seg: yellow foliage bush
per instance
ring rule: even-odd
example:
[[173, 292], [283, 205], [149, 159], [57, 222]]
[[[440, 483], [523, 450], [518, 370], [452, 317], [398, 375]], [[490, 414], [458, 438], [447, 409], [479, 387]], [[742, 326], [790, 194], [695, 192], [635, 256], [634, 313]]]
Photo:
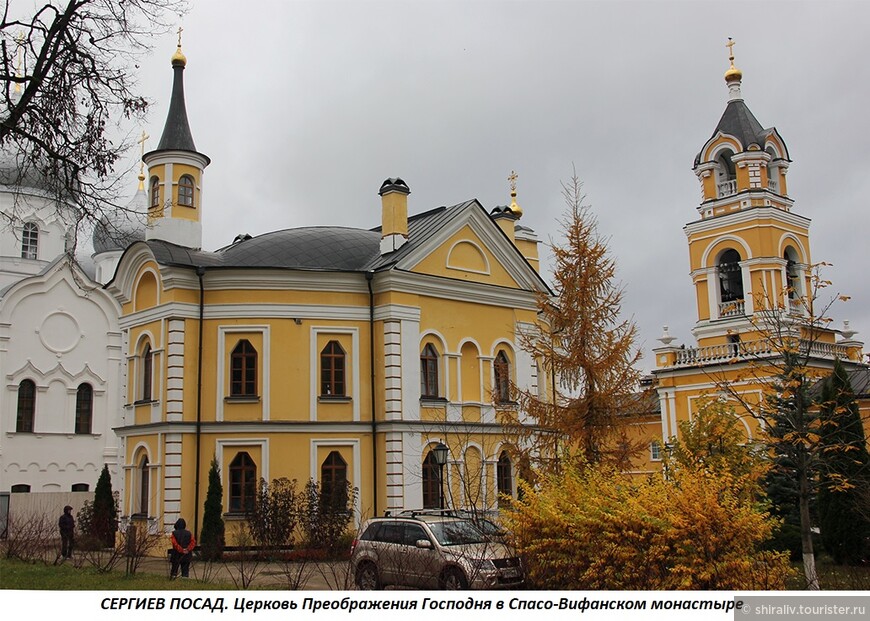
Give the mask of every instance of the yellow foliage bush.
[[605, 466], [569, 464], [559, 473], [544, 476], [535, 490], [524, 484], [523, 496], [504, 518], [526, 563], [533, 587], [542, 589], [667, 590], [765, 590], [782, 589], [792, 572], [786, 555], [761, 550], [761, 545], [770, 535], [776, 521], [758, 505], [746, 499], [744, 489], [732, 474], [701, 469], [678, 469], [667, 479], [658, 474], [647, 478], [632, 477]]

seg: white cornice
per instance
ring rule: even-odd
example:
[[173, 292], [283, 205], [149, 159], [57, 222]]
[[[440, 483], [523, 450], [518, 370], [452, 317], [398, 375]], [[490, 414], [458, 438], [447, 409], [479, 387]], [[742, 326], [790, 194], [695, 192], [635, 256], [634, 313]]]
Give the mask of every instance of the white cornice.
[[699, 233], [715, 231], [724, 226], [730, 226], [736, 224], [748, 224], [761, 219], [770, 218], [796, 227], [809, 228], [811, 220], [803, 216], [770, 206], [762, 206], [736, 211], [706, 219], [696, 221], [686, 224], [683, 229], [687, 236]]
[[[727, 206], [744, 201], [763, 199], [782, 204], [790, 210], [793, 206], [795, 201], [788, 197], [771, 192], [768, 188], [753, 188], [748, 190], [744, 190], [736, 194], [729, 195], [713, 200], [704, 202], [696, 208], [700, 212], [711, 212], [718, 208]], [[743, 210], [749, 210], [754, 207], [748, 207]], [[724, 217], [720, 215], [715, 217], [718, 218]]]
[[[285, 434], [289, 433], [310, 434], [336, 433], [353, 434], [371, 434], [372, 424], [370, 420], [356, 422], [298, 421], [282, 421], [272, 420], [255, 422], [206, 422], [201, 425], [201, 434]], [[402, 432], [415, 431], [432, 432], [449, 429], [452, 434], [461, 429], [463, 433], [503, 433], [505, 427], [498, 423], [469, 423], [458, 421], [445, 422], [415, 421], [377, 422], [377, 433]], [[119, 437], [124, 438], [161, 433], [196, 433], [195, 421], [178, 423], [152, 423], [119, 427], [113, 429]], [[245, 441], [239, 437], [240, 442]]]
[[[255, 303], [239, 303], [237, 304], [206, 304], [204, 308], [204, 319], [209, 320], [240, 319], [253, 319], [257, 318], [270, 319], [331, 320], [369, 321], [369, 306], [281, 304]], [[197, 304], [174, 302], [127, 315], [121, 319], [121, 327], [126, 328], [167, 318], [199, 319], [199, 308]]]
[[[249, 290], [263, 289], [268, 290], [287, 290], [320, 291], [355, 293], [368, 293], [367, 284], [363, 273], [305, 271], [301, 270], [280, 270], [273, 268], [238, 270], [225, 269], [207, 269], [204, 279], [204, 289], [209, 290], [226, 290], [230, 289]], [[192, 268], [184, 269], [178, 268], [173, 286], [184, 288], [198, 288], [198, 281]], [[185, 278], [182, 272], [186, 272], [189, 276]], [[171, 288], [169, 283], [166, 288]]]
[[445, 278], [437, 278], [422, 274], [394, 270], [379, 277], [380, 285], [377, 291], [396, 291], [456, 301], [467, 302], [535, 311], [538, 309], [536, 292]]
[[380, 305], [375, 308], [374, 317], [377, 321], [387, 320], [420, 321], [421, 315], [421, 309], [418, 307], [394, 304]]

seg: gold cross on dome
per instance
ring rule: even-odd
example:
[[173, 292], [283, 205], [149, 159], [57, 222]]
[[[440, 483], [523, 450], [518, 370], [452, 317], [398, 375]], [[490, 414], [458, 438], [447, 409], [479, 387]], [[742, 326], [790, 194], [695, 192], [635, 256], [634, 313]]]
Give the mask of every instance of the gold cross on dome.
[[518, 176], [515, 171], [512, 170], [510, 176], [509, 174], [508, 180], [510, 184], [510, 188], [512, 192], [516, 192], [516, 180]]
[[136, 141], [141, 145], [141, 155], [144, 156], [145, 142], [146, 140], [150, 138], [150, 136], [143, 130], [139, 140]]
[[178, 41], [178, 47], [180, 48], [182, 44], [181, 41], [182, 37], [183, 27], [179, 26], [178, 31], [177, 29]]
[[150, 137], [143, 129], [141, 136], [137, 142], [140, 144], [141, 155], [140, 156], [140, 176], [139, 174], [140, 182], [144, 179], [144, 163], [145, 141]]
[[735, 41], [730, 37], [728, 38], [728, 42], [725, 46], [729, 48], [729, 60], [733, 63], [734, 58], [733, 51], [733, 47], [735, 43]]

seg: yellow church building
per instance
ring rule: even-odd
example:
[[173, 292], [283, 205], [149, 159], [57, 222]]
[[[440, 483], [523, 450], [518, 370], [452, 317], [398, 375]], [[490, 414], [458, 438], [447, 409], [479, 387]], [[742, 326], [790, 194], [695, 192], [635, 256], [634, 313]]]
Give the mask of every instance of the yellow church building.
[[[791, 161], [785, 141], [775, 128], [764, 128], [748, 108], [741, 94], [742, 75], [731, 56], [725, 79], [728, 90], [728, 104], [713, 133], [696, 156], [693, 169], [702, 187], [698, 218], [683, 227], [688, 241], [690, 272], [696, 295], [697, 321], [692, 331], [697, 341], [697, 346], [676, 345], [666, 326], [659, 347], [653, 350], [656, 366], [654, 374], [661, 412], [661, 437], [666, 442], [679, 436], [679, 424], [692, 418], [702, 397], [714, 396], [733, 405], [751, 440], [758, 438], [759, 425], [746, 409], [755, 410], [769, 388], [783, 344], [789, 341], [799, 348], [809, 373], [819, 378], [829, 375], [837, 358], [850, 374], [866, 420], [870, 415], [870, 368], [863, 362], [863, 343], [853, 338], [855, 333], [846, 326], [840, 331], [821, 319], [821, 302], [816, 297], [813, 262], [810, 252], [810, 219], [793, 210], [795, 200], [788, 194], [787, 175]], [[662, 443], [652, 440], [651, 457], [662, 459]]]
[[[217, 459], [223, 487], [223, 510], [227, 521], [243, 519], [260, 479], [295, 478], [301, 486], [311, 478], [328, 490], [348, 482], [359, 491], [355, 519], [392, 510], [440, 506], [443, 491], [448, 506], [495, 510], [503, 496], [515, 496], [518, 468], [515, 447], [503, 421], [527, 422], [511, 398], [512, 383], [547, 396], [537, 363], [519, 348], [517, 334], [535, 325], [538, 294], [550, 292], [538, 273], [537, 236], [518, 222], [522, 212], [515, 201], [488, 213], [476, 199], [408, 216], [410, 187], [401, 178], [389, 178], [379, 187], [381, 220], [371, 230], [328, 226], [287, 229], [252, 237], [246, 235], [215, 251], [202, 250], [201, 227], [209, 206], [202, 198], [209, 158], [196, 150], [186, 112], [182, 78], [186, 63], [180, 44], [172, 60], [174, 79], [169, 111], [159, 146], [142, 157], [148, 168], [148, 224], [146, 239], [127, 247], [107, 288], [120, 303], [127, 367], [124, 423], [116, 430], [122, 441], [124, 480], [121, 514], [149, 521], [152, 532], [167, 531], [180, 516], [199, 531], [210, 463]], [[439, 464], [433, 449], [442, 444], [449, 448], [446, 465]], [[379, 207], [372, 199], [373, 221]]]

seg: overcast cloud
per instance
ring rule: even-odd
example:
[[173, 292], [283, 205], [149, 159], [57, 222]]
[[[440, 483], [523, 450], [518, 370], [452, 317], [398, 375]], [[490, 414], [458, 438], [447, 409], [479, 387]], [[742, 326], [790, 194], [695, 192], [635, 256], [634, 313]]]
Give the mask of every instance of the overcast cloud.
[[[645, 371], [654, 366], [650, 352], [665, 323], [679, 340], [691, 346], [696, 313], [683, 225], [698, 218], [700, 186], [691, 169], [694, 156], [711, 135], [726, 105], [727, 36], [735, 39], [736, 64], [743, 72], [743, 98], [764, 127], [776, 126], [790, 150], [789, 190], [796, 212], [811, 219], [812, 259], [833, 263], [826, 275], [853, 300], [834, 309], [837, 328], [847, 318], [863, 340], [870, 338], [867, 243], [870, 226], [870, 150], [867, 145], [870, 98], [867, 51], [870, 4], [861, 2], [776, 3], [750, 2], [290, 2], [198, 0], [184, 19], [183, 49], [188, 59], [185, 81], [188, 114], [197, 148], [213, 160], [205, 176], [204, 248], [217, 249], [242, 232], [256, 234], [289, 227], [331, 224], [368, 228], [380, 224], [379, 186], [385, 177], [400, 176], [410, 185], [409, 212], [414, 213], [476, 197], [487, 209], [509, 203], [508, 173], [516, 169], [523, 225], [533, 228], [544, 242], [557, 237], [564, 207], [559, 188], [575, 167], [616, 260], [626, 293], [623, 311], [640, 326]], [[154, 51], [142, 64], [139, 89], [153, 101], [148, 149], [155, 149], [167, 111], [175, 37], [154, 40]]]

